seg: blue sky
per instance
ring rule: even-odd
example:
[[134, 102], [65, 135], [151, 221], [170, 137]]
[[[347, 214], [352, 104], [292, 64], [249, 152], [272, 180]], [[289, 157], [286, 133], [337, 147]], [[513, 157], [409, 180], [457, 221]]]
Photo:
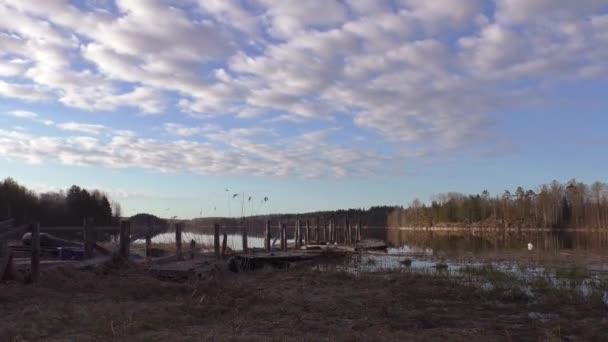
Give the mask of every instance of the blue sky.
[[397, 0], [285, 1], [262, 0], [182, 1], [159, 0], [141, 1], [4, 1], [0, 5], [0, 177], [10, 177], [38, 191], [58, 190], [74, 184], [106, 190], [127, 215], [147, 211], [161, 216], [240, 215], [240, 203], [229, 198], [236, 192], [252, 196], [245, 213], [293, 212], [389, 204], [406, 205], [415, 198], [429, 202], [434, 194], [451, 191], [476, 193], [486, 189], [495, 194], [520, 185], [531, 189], [552, 180], [606, 181], [608, 109], [608, 3], [599, 0], [569, 1], [486, 0], [440, 1]]

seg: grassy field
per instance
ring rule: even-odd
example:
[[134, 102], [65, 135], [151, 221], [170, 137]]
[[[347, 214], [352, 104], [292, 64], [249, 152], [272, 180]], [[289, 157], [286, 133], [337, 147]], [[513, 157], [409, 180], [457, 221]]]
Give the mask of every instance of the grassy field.
[[[556, 289], [539, 282], [531, 292], [522, 290], [510, 278], [489, 269], [471, 272], [471, 278], [456, 278], [438, 274], [433, 275], [409, 272], [383, 272], [355, 275], [342, 272], [319, 272], [303, 266], [284, 270], [269, 270], [236, 274], [219, 270], [205, 279], [182, 283], [162, 282], [150, 276], [141, 268], [129, 265], [121, 267], [108, 267], [94, 271], [56, 271], [42, 275], [40, 285], [26, 285], [11, 283], [0, 285], [0, 341], [44, 340], [51, 341], [197, 341], [205, 340], [262, 341], [302, 341], [403, 340], [508, 341], [608, 340], [608, 308], [599, 294], [586, 297], [576, 295], [569, 289]], [[490, 289], [479, 286], [480, 277], [489, 279], [493, 284]]]

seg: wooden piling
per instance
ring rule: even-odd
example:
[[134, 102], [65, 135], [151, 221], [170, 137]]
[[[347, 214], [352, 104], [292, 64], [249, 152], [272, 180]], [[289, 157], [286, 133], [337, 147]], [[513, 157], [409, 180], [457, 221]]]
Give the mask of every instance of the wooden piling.
[[310, 243], [310, 220], [306, 220], [305, 234], [304, 238], [305, 242], [305, 246], [308, 246]]
[[296, 221], [296, 225], [294, 229], [295, 248], [297, 249], [301, 247], [301, 243], [300, 236], [301, 236], [300, 232], [301, 222], [299, 218]]
[[357, 237], [356, 238], [357, 242], [361, 241], [361, 233], [362, 225], [362, 221], [360, 218], [357, 227], [357, 234], [356, 232]]
[[323, 241], [324, 243], [328, 243], [329, 241], [329, 237], [328, 239], [329, 233], [329, 229], [328, 220], [325, 219], [324, 222], [323, 237]]
[[146, 247], [145, 245], [146, 251], [146, 258], [151, 258], [152, 240], [151, 233], [149, 232], [145, 237], [145, 241]]
[[184, 260], [182, 248], [182, 232], [183, 224], [181, 223], [175, 223], [175, 233], [176, 253], [176, 259], [179, 260]]
[[267, 220], [266, 225], [266, 229], [264, 239], [264, 245], [266, 252], [270, 252], [271, 248], [271, 241], [270, 220]]
[[320, 243], [320, 219], [318, 216], [316, 219], [316, 227], [315, 240], [317, 245], [321, 244]]
[[5, 273], [8, 273], [9, 265], [11, 258], [10, 251], [7, 244], [5, 240], [0, 240], [0, 281], [2, 281], [5, 277]]
[[287, 245], [286, 228], [286, 224], [282, 224], [281, 227], [281, 233], [280, 231], [281, 237], [281, 250], [283, 251], [287, 251]]
[[221, 254], [222, 258], [224, 258], [226, 254], [227, 246], [227, 233], [228, 232], [224, 231], [223, 236], [222, 245], [222, 249]]
[[214, 224], [214, 250], [216, 258], [220, 259], [220, 227], [218, 223]]
[[40, 226], [38, 222], [35, 222], [30, 225], [31, 235], [31, 264], [30, 268], [31, 272], [31, 281], [35, 284], [38, 280], [39, 275], [40, 253]]
[[93, 227], [91, 224], [90, 220], [84, 219], [83, 222], [83, 233], [84, 253], [84, 257], [85, 259], [89, 259], [93, 257], [93, 250], [95, 242], [93, 234]]
[[120, 230], [120, 234], [119, 239], [120, 237], [119, 245], [120, 243], [119, 251], [119, 255], [124, 258], [128, 258], [130, 253], [130, 221], [126, 220], [122, 220], [121, 223]]
[[191, 260], [193, 260], [195, 257], [196, 246], [196, 242], [193, 238], [190, 242], [190, 246], [189, 255]]

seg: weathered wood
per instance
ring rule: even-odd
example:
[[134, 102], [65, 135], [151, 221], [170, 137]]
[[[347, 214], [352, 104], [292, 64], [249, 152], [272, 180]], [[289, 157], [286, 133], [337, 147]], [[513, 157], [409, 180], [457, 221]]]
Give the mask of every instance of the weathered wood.
[[246, 223], [243, 223], [242, 228], [242, 243], [243, 251], [246, 252], [248, 251], [248, 227]]
[[266, 225], [266, 229], [264, 237], [264, 245], [266, 252], [270, 252], [271, 248], [271, 235], [270, 224], [270, 220], [267, 220]]
[[216, 258], [220, 259], [220, 227], [218, 223], [214, 224], [214, 251]]
[[128, 258], [130, 253], [130, 221], [126, 220], [123, 220], [122, 222], [121, 220], [119, 240], [119, 255], [124, 258]]
[[39, 275], [40, 255], [40, 226], [38, 222], [35, 222], [30, 225], [31, 233], [31, 264], [30, 268], [31, 272], [31, 281], [35, 284], [38, 280]]
[[183, 224], [181, 223], [175, 223], [175, 234], [176, 252], [176, 256], [177, 260], [184, 260], [182, 248], [182, 232]]
[[225, 257], [227, 248], [227, 233], [224, 231], [223, 235], [222, 248], [221, 254], [222, 258]]
[[300, 232], [301, 224], [301, 220], [299, 219], [296, 220], [296, 225], [294, 230], [295, 248], [297, 249], [301, 247], [301, 230]]
[[286, 228], [286, 224], [282, 224], [281, 227], [281, 249], [282, 251], [286, 251], [287, 249], [287, 243]]
[[194, 259], [195, 255], [196, 247], [196, 242], [193, 238], [190, 242], [190, 246], [189, 255], [191, 260]]
[[6, 241], [0, 241], [0, 281], [2, 281], [8, 268], [9, 264], [11, 260], [11, 252], [7, 245]]
[[262, 268], [267, 265], [277, 268], [288, 268], [290, 263], [311, 260], [320, 257], [321, 253], [301, 252], [274, 252], [272, 253], [262, 253], [243, 255], [235, 255], [230, 261], [230, 270], [235, 272], [253, 270]]
[[308, 220], [306, 221], [305, 232], [305, 237], [304, 235], [305, 240], [305, 244], [307, 247], [310, 243], [310, 220]]
[[94, 228], [90, 221], [84, 218], [83, 223], [83, 234], [84, 254], [84, 258], [87, 259], [92, 258], [95, 241], [94, 232]]
[[357, 242], [361, 241], [361, 235], [362, 225], [362, 221], [360, 218], [357, 227], [357, 235], [356, 240]]
[[321, 244], [320, 243], [320, 219], [318, 216], [316, 219], [316, 227], [315, 240], [317, 245]]
[[152, 238], [150, 234], [147, 234], [145, 238], [145, 248], [146, 258], [150, 258], [152, 257], [151, 253], [152, 247]]

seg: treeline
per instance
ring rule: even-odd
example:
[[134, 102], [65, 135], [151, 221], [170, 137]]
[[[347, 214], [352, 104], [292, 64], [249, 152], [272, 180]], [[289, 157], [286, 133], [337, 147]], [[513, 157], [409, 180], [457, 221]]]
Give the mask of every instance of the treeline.
[[0, 183], [0, 220], [13, 219], [16, 225], [24, 224], [33, 220], [38, 221], [44, 226], [77, 226], [82, 225], [85, 218], [91, 218], [96, 225], [110, 225], [114, 223], [114, 216], [119, 216], [120, 212], [113, 213], [112, 207], [107, 195], [97, 190], [90, 191], [74, 185], [66, 191], [54, 192], [49, 192], [38, 194], [20, 185], [11, 178], [7, 178]]
[[519, 187], [512, 192], [507, 190], [501, 194], [493, 196], [487, 191], [473, 195], [466, 195], [459, 193], [450, 193], [438, 195], [430, 205], [426, 205], [415, 199], [408, 208], [397, 208], [388, 216], [388, 225], [411, 226], [423, 226], [428, 227], [446, 225], [490, 227], [506, 227], [567, 228], [608, 228], [608, 183], [596, 182], [590, 185], [579, 182], [573, 179], [563, 184], [556, 181], [541, 186], [535, 190]]

